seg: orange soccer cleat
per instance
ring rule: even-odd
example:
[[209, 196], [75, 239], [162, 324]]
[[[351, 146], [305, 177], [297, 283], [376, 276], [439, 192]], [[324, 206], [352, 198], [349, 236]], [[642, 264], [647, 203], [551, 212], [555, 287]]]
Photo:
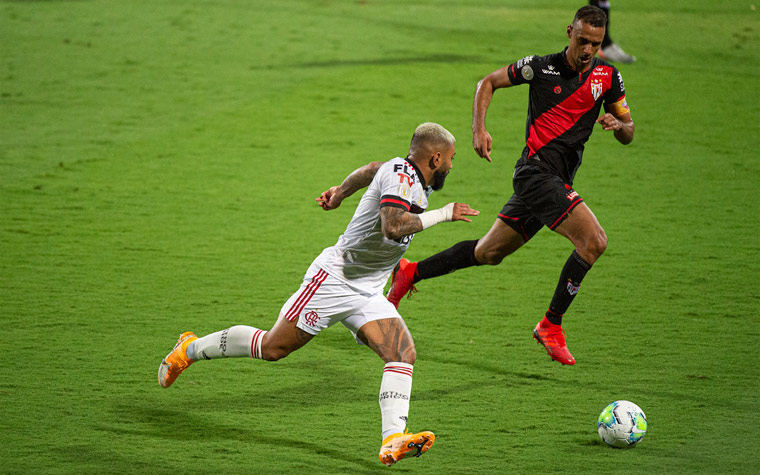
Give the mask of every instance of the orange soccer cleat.
[[544, 346], [548, 355], [554, 360], [559, 362], [564, 365], [575, 365], [575, 359], [569, 351], [566, 344], [565, 333], [561, 326], [552, 324], [543, 320], [538, 323], [533, 331], [533, 337], [539, 343]]
[[198, 338], [193, 332], [186, 332], [181, 334], [173, 349], [162, 361], [159, 367], [158, 374], [158, 380], [160, 385], [165, 388], [171, 386], [178, 376], [194, 362], [194, 361], [187, 356], [186, 351], [188, 345]]
[[418, 291], [414, 285], [414, 276], [417, 266], [417, 262], [411, 262], [405, 258], [402, 258], [394, 270], [391, 279], [391, 285], [386, 298], [397, 308], [404, 295], [408, 293], [410, 299], [412, 293]]
[[435, 434], [429, 431], [425, 431], [418, 433], [409, 433], [408, 428], [405, 433], [398, 433], [387, 437], [382, 443], [379, 455], [379, 460], [388, 467], [410, 454], [415, 457], [419, 457], [428, 450], [433, 445], [435, 438]]

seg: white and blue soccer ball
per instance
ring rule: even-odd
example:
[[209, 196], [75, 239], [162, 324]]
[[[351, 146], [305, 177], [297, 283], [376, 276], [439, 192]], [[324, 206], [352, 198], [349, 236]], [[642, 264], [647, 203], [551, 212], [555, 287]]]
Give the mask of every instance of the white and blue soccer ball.
[[598, 432], [602, 440], [607, 444], [616, 448], [630, 448], [640, 443], [647, 431], [647, 420], [645, 415], [641, 408], [632, 402], [624, 400], [618, 400], [607, 405], [599, 416], [597, 423]]

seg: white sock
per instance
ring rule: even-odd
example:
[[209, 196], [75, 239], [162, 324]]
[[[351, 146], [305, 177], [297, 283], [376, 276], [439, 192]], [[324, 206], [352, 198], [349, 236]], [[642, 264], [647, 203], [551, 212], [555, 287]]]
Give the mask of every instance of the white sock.
[[379, 402], [382, 420], [382, 439], [396, 433], [404, 433], [408, 416], [412, 383], [413, 365], [399, 362], [390, 362], [385, 365], [379, 395]]
[[261, 358], [261, 346], [263, 337], [267, 332], [250, 326], [238, 325], [227, 329], [207, 335], [192, 342], [187, 349], [187, 356], [194, 361], [201, 359], [211, 359], [231, 357], [246, 357]]

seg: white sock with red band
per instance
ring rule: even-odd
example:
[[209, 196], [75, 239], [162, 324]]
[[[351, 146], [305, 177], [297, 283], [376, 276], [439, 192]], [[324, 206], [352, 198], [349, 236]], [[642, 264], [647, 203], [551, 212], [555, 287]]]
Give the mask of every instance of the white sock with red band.
[[408, 415], [412, 383], [413, 365], [399, 362], [390, 362], [385, 365], [380, 389], [379, 398], [382, 420], [382, 440], [393, 434], [404, 432]]
[[187, 349], [187, 356], [194, 361], [201, 359], [211, 359], [231, 357], [246, 357], [261, 358], [261, 346], [264, 335], [268, 332], [250, 326], [238, 325], [227, 329], [207, 335], [191, 343]]

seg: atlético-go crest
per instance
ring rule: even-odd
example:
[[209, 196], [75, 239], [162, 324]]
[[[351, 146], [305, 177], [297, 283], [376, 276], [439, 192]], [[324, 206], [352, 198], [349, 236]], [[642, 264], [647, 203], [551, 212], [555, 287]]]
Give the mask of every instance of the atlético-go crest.
[[591, 81], [591, 92], [593, 97], [595, 101], [600, 97], [603, 91], [603, 84], [601, 80], [602, 79], [595, 79]]

